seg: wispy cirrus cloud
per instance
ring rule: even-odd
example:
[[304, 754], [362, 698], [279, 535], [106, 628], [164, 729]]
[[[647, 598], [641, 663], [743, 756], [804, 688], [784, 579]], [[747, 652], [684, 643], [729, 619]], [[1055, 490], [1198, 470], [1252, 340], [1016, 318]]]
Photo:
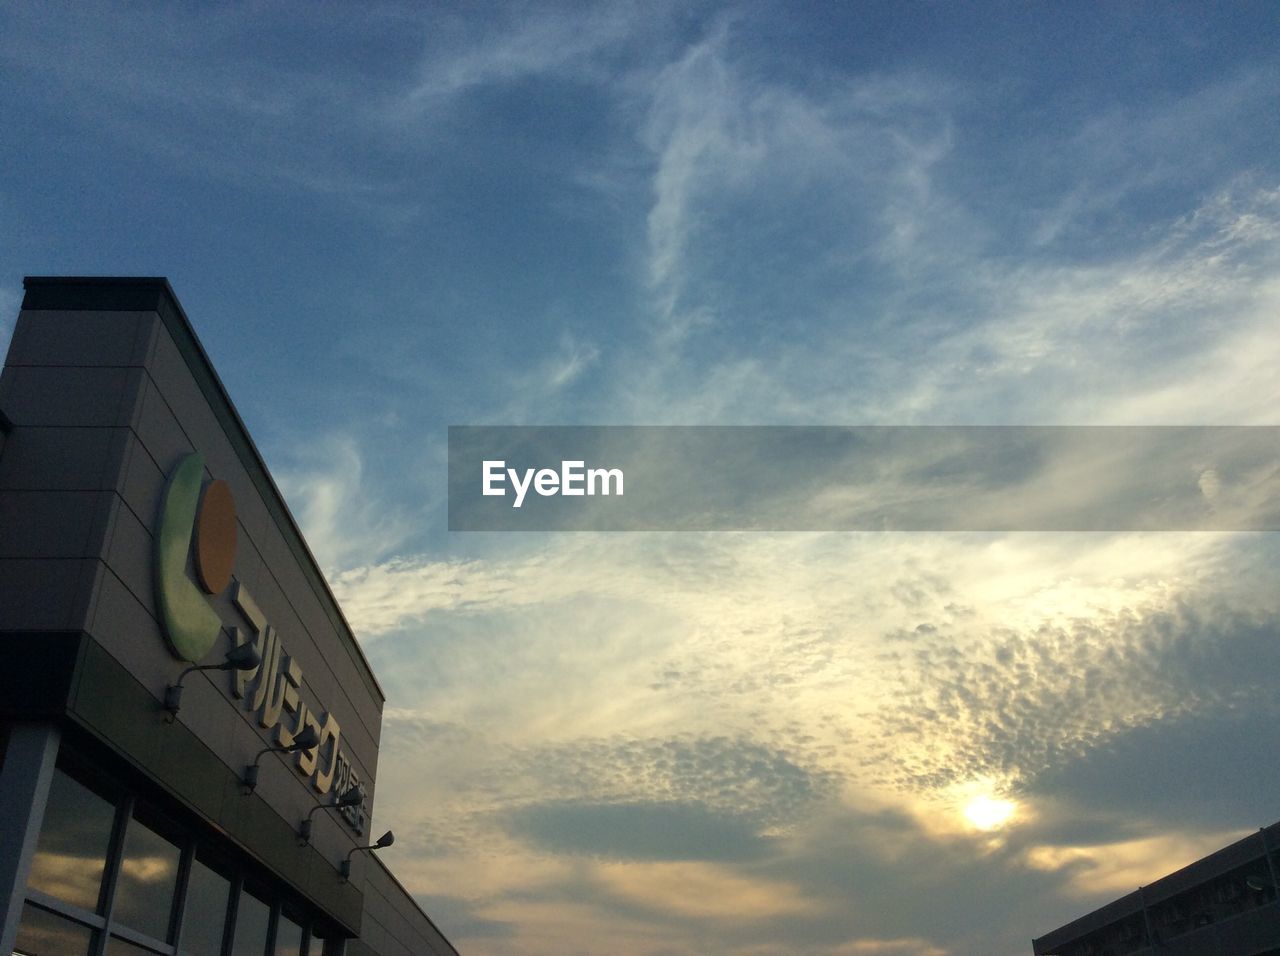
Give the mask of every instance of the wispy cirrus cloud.
[[282, 492], [292, 501], [297, 520], [306, 529], [307, 541], [322, 566], [334, 573], [353, 564], [371, 560], [385, 560], [414, 532], [400, 513], [374, 498], [366, 476], [364, 456], [356, 442], [348, 436], [334, 434], [307, 447], [297, 470], [282, 474], [280, 481]]
[[416, 81], [399, 95], [391, 114], [397, 121], [453, 105], [457, 98], [471, 91], [563, 74], [601, 81], [607, 75], [598, 57], [634, 43], [638, 32], [648, 23], [662, 22], [662, 11], [648, 10], [644, 13], [620, 4], [605, 4], [586, 10], [543, 5], [505, 11], [490, 20], [476, 22], [448, 16], [434, 26], [443, 43], [424, 31], [424, 51], [418, 64]]
[[[658, 345], [674, 348], [699, 331], [719, 340], [726, 329], [759, 328], [766, 342], [776, 337], [770, 321], [789, 328], [805, 324], [813, 292], [804, 288], [810, 281], [826, 287], [841, 270], [861, 275], [867, 262], [899, 261], [918, 244], [916, 222], [947, 214], [946, 201], [932, 194], [930, 168], [948, 152], [950, 122], [937, 86], [924, 77], [869, 78], [820, 89], [766, 82], [730, 53], [738, 31], [732, 18], [724, 17], [711, 28], [707, 36], [659, 73], [650, 91], [642, 136], [654, 159], [647, 227], [646, 277], [653, 296]], [[787, 315], [750, 305], [750, 297], [785, 274], [796, 314]], [[743, 233], [744, 221], [758, 227]]]
[[22, 293], [15, 289], [0, 288], [0, 354], [7, 354], [13, 331], [13, 317], [17, 315], [22, 299]]
[[1270, 421], [1274, 389], [1263, 372], [1275, 345], [1263, 330], [1276, 305], [1277, 262], [1272, 239], [1280, 223], [1277, 192], [1243, 183], [1214, 196], [1186, 215], [1166, 222], [1144, 247], [1098, 264], [1067, 263], [1023, 265], [1008, 273], [980, 267], [985, 320], [941, 338], [904, 394], [903, 414], [919, 414], [946, 401], [990, 422], [1000, 398], [1018, 394], [1017, 413], [1022, 420], [1120, 424], [1259, 423]]

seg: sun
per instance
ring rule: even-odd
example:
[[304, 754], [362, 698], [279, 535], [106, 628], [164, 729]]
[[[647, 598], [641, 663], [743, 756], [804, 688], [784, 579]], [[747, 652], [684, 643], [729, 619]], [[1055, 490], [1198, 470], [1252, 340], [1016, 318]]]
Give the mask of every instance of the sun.
[[963, 812], [966, 819], [974, 828], [984, 832], [996, 830], [1005, 825], [1015, 814], [1017, 807], [1012, 801], [996, 798], [989, 795], [981, 795], [970, 800], [965, 806]]

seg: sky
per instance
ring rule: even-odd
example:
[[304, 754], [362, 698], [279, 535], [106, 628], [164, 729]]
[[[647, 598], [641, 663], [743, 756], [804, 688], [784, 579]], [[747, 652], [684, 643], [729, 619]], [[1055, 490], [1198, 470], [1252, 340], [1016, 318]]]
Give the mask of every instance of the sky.
[[464, 954], [1002, 956], [1030, 952], [1030, 939], [1280, 817], [1280, 586], [1273, 533], [465, 533], [446, 530], [448, 425], [1280, 425], [1280, 14], [1274, 4], [654, 3], [3, 4], [0, 19], [0, 346], [13, 330], [25, 274], [167, 275], [295, 514], [387, 693], [373, 832], [396, 830], [383, 858]]

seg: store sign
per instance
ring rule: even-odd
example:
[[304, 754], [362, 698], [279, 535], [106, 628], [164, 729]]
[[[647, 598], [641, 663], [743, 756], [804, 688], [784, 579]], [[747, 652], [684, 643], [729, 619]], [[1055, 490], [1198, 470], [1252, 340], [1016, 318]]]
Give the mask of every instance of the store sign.
[[[295, 766], [319, 795], [344, 794], [354, 785], [364, 792], [366, 787], [341, 747], [341, 727], [331, 711], [315, 712], [304, 699], [302, 666], [287, 652], [278, 632], [261, 611], [242, 581], [233, 578], [237, 528], [234, 500], [225, 480], [203, 484], [204, 462], [199, 452], [185, 456], [170, 473], [162, 504], [155, 556], [156, 591], [161, 628], [171, 652], [179, 659], [196, 664], [212, 650], [225, 623], [208, 599], [232, 586], [231, 599], [243, 620], [226, 626], [234, 646], [253, 642], [261, 660], [254, 670], [230, 672], [232, 697], [242, 701], [277, 746], [289, 746], [306, 727], [314, 729], [321, 742], [314, 750], [296, 752]], [[342, 809], [338, 812], [357, 834], [365, 831], [365, 803]], [[189, 557], [194, 576], [188, 572]]]

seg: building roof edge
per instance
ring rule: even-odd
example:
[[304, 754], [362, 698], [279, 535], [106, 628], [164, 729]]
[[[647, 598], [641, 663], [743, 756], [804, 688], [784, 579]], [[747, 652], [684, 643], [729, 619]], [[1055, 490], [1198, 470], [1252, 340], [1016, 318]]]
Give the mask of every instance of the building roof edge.
[[263, 458], [202, 345], [190, 321], [166, 277], [61, 276], [25, 276], [23, 311], [155, 311], [160, 317], [227, 436], [330, 619], [347, 646], [372, 693], [383, 703], [387, 697]]

